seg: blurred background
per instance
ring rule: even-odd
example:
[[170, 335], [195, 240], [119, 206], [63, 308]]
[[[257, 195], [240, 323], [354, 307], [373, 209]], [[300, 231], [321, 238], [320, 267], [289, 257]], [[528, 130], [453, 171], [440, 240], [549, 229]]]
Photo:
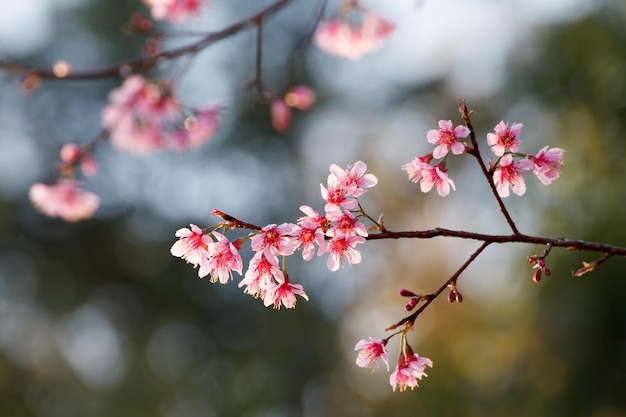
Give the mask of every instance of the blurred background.
[[[356, 368], [354, 344], [366, 336], [385, 337], [384, 327], [405, 316], [399, 288], [429, 293], [447, 279], [479, 244], [451, 239], [376, 241], [363, 245], [363, 262], [330, 274], [322, 257], [305, 264], [294, 257], [289, 259], [290, 278], [304, 285], [311, 302], [299, 299], [296, 310], [271, 310], [237, 288], [237, 280], [225, 286], [198, 279], [195, 269], [168, 254], [177, 229], [192, 223], [205, 227], [218, 221], [210, 216], [213, 207], [259, 225], [296, 221], [301, 203], [323, 210], [319, 189], [332, 162], [343, 166], [363, 159], [380, 181], [361, 201], [373, 217], [382, 212], [389, 230], [412, 230], [442, 227], [489, 233], [509, 233], [478, 168], [469, 157], [452, 158], [448, 169], [458, 188], [447, 198], [421, 193], [399, 166], [431, 150], [425, 134], [444, 118], [459, 124], [458, 100], [467, 98], [480, 139], [501, 120], [524, 123], [520, 152], [535, 153], [545, 145], [567, 149], [562, 177], [548, 188], [529, 176], [527, 195], [505, 200], [522, 232], [626, 245], [626, 141], [626, 3], [619, 0], [494, 1], [490, 0], [362, 1], [398, 27], [384, 48], [355, 62], [330, 56], [309, 44], [319, 2], [295, 0], [265, 25], [263, 74], [267, 87], [279, 92], [301, 83], [313, 87], [319, 100], [309, 112], [296, 112], [290, 133], [278, 135], [271, 126], [269, 110], [244, 85], [254, 77], [255, 33], [249, 30], [209, 47], [193, 59], [164, 63], [153, 76], [178, 74], [175, 92], [188, 107], [219, 103], [225, 106], [220, 134], [199, 151], [139, 157], [116, 152], [105, 142], [94, 153], [100, 169], [86, 186], [100, 195], [103, 203], [94, 219], [73, 225], [41, 216], [25, 197], [32, 182], [55, 182], [54, 163], [63, 142], [88, 143], [100, 132], [100, 111], [117, 80], [43, 82], [31, 93], [23, 93], [17, 76], [0, 72], [0, 416], [89, 416], [218, 416], [281, 417], [426, 415], [431, 416], [626, 416], [626, 263], [613, 258], [591, 274], [574, 279], [570, 272], [601, 255], [553, 250], [546, 262], [553, 275], [533, 284], [526, 257], [544, 250], [530, 245], [490, 246], [458, 281], [465, 300], [461, 305], [438, 300], [420, 316], [408, 340], [416, 352], [433, 360], [434, 366], [417, 390], [393, 394], [386, 371]], [[121, 28], [134, 10], [146, 10], [140, 2], [117, 0], [0, 0], [0, 59], [44, 68], [61, 58], [80, 71], [137, 57], [144, 39], [122, 35]], [[209, 33], [263, 9], [271, 0], [214, 0], [202, 17], [181, 27]], [[174, 37], [167, 46], [183, 45], [191, 39]], [[330, 1], [325, 16], [333, 16], [339, 3]], [[388, 346], [394, 364], [398, 340]]]

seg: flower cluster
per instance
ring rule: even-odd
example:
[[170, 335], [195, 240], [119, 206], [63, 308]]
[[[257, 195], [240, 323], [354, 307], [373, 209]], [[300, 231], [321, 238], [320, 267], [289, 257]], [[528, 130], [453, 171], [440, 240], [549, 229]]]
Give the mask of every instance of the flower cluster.
[[[514, 123], [510, 126], [501, 120], [494, 128], [494, 133], [487, 134], [486, 140], [494, 155], [498, 157], [496, 163], [490, 163], [490, 171], [499, 196], [504, 198], [510, 196], [510, 189], [517, 195], [523, 195], [526, 190], [525, 180], [522, 175], [522, 171], [532, 171], [544, 185], [548, 185], [554, 180], [558, 178], [563, 165], [564, 149], [543, 147], [536, 155], [525, 154], [517, 152], [521, 141], [517, 138], [523, 126], [521, 123]], [[432, 152], [422, 156], [417, 156], [410, 162], [401, 167], [407, 172], [409, 180], [415, 183], [420, 182], [420, 188], [425, 194], [435, 187], [440, 196], [444, 197], [449, 194], [450, 188], [455, 189], [455, 184], [449, 177], [445, 168], [445, 160], [449, 153], [458, 154], [476, 152], [466, 143], [460, 142], [459, 138], [465, 138], [471, 133], [468, 127], [462, 126], [453, 127], [451, 120], [439, 120], [439, 130], [428, 130], [427, 139], [429, 143], [437, 145]], [[432, 164], [433, 159], [442, 159], [436, 164]]]
[[[402, 166], [402, 169], [406, 171], [410, 180], [415, 183], [420, 182], [421, 191], [426, 193], [435, 187], [439, 195], [443, 197], [448, 196], [451, 187], [455, 191], [455, 185], [452, 179], [449, 178], [445, 165], [445, 159], [449, 152], [456, 154], [460, 154], [464, 153], [467, 145], [458, 140], [467, 137], [470, 132], [468, 128], [463, 126], [453, 127], [451, 120], [439, 120], [439, 130], [429, 130], [427, 134], [427, 139], [429, 143], [437, 145], [433, 152], [423, 156], [416, 157], [410, 162]], [[443, 159], [435, 165], [431, 165], [432, 159]]]
[[[412, 389], [418, 386], [418, 381], [427, 375], [425, 371], [426, 366], [432, 367], [433, 363], [430, 359], [416, 355], [406, 340], [406, 332], [402, 330], [401, 347], [398, 357], [396, 367], [390, 376], [389, 382], [395, 392], [398, 387], [400, 391], [404, 391], [408, 388]], [[355, 350], [360, 350], [356, 359], [356, 364], [360, 367], [377, 367], [382, 360], [389, 371], [388, 354], [386, 347], [389, 339], [393, 335], [386, 339], [377, 339], [370, 337], [369, 341], [364, 339], [360, 340], [355, 346]]]
[[206, 0], [142, 0], [150, 9], [152, 17], [156, 20], [167, 20], [174, 23], [179, 22], [188, 17], [193, 16], [199, 16], [201, 9], [207, 2]]
[[[350, 265], [361, 262], [361, 255], [356, 246], [364, 242], [368, 233], [363, 223], [359, 221], [359, 217], [366, 214], [360, 209], [357, 199], [377, 183], [376, 176], [366, 173], [366, 164], [360, 161], [344, 170], [336, 165], [331, 165], [327, 186], [321, 185], [321, 193], [326, 203], [324, 215], [320, 214], [309, 206], [301, 206], [300, 210], [305, 214], [295, 223], [271, 224], [261, 228], [240, 222], [215, 209], [214, 214], [225, 219], [227, 223], [221, 223], [204, 230], [192, 224], [175, 232], [178, 239], [171, 248], [171, 254], [199, 267], [198, 274], [201, 278], [211, 274], [211, 282], [228, 283], [232, 278], [232, 270], [244, 276], [239, 285], [245, 293], [261, 299], [265, 306], [295, 308], [297, 295], [309, 300], [301, 285], [290, 282], [284, 259], [301, 249], [304, 261], [310, 261], [314, 256], [328, 254], [327, 267], [332, 271], [338, 270], [344, 260]], [[221, 228], [225, 231], [236, 227], [246, 227], [255, 231], [246, 237], [231, 242], [216, 229]], [[254, 254], [244, 275], [239, 250], [248, 239]]]
[[109, 104], [102, 109], [102, 125], [109, 131], [112, 145], [121, 150], [139, 154], [168, 148], [179, 150], [199, 147], [214, 135], [218, 126], [218, 115], [220, 108], [215, 106], [195, 111], [187, 117], [183, 116], [180, 103], [176, 99], [168, 85], [153, 83], [141, 75], [133, 75], [125, 79], [120, 87], [111, 91], [109, 95]]
[[314, 104], [315, 100], [315, 92], [309, 87], [301, 85], [293, 88], [286, 93], [282, 97], [277, 98], [272, 101], [271, 109], [272, 123], [275, 129], [280, 132], [284, 132], [288, 130], [291, 125], [291, 109], [296, 108], [302, 110], [306, 110]]
[[39, 183], [33, 184], [29, 191], [29, 198], [32, 204], [40, 211], [44, 214], [50, 217], [58, 217], [68, 222], [73, 222], [85, 219], [91, 217], [100, 205], [100, 199], [96, 194], [84, 190], [78, 181], [71, 179], [60, 179], [55, 185], [46, 185]]
[[[345, 2], [343, 14], [336, 18], [322, 22], [315, 32], [313, 40], [318, 47], [331, 54], [353, 60], [357, 60], [364, 55], [379, 49], [396, 28], [393, 24], [359, 5], [355, 0]], [[353, 25], [348, 19], [348, 14], [353, 11], [358, 14], [359, 24]]]

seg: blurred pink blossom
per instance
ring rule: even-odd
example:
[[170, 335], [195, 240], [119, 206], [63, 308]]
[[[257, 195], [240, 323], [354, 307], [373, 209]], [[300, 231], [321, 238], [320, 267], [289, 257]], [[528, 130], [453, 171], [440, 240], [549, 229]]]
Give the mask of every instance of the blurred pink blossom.
[[100, 198], [94, 193], [83, 190], [81, 185], [78, 181], [71, 179], [60, 179], [55, 185], [46, 185], [39, 183], [33, 184], [29, 191], [29, 198], [31, 202], [39, 211], [48, 216], [53, 217], [58, 217], [69, 222], [73, 222], [86, 219], [92, 216], [99, 206], [100, 202]]

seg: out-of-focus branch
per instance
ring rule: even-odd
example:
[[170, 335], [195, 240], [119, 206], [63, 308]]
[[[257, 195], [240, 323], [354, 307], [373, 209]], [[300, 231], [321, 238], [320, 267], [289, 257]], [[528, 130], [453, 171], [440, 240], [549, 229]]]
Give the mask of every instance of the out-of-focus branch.
[[167, 51], [160, 52], [152, 56], [130, 60], [117, 64], [90, 70], [76, 71], [60, 75], [51, 69], [36, 68], [0, 60], [0, 70], [11, 73], [33, 76], [41, 79], [64, 80], [86, 80], [116, 77], [128, 73], [146, 72], [152, 69], [160, 61], [174, 59], [189, 54], [193, 54], [219, 41], [227, 38], [253, 26], [279, 11], [293, 0], [279, 0], [261, 11], [219, 31], [208, 34], [194, 43]]

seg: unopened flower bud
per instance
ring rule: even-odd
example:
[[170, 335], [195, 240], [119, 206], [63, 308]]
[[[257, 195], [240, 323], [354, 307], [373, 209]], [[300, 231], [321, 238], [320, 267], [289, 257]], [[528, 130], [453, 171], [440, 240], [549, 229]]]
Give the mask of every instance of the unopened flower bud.
[[410, 300], [405, 306], [405, 310], [407, 311], [411, 311], [417, 305], [419, 301], [419, 297], [414, 297], [410, 299]]
[[454, 303], [456, 300], [456, 293], [454, 291], [450, 291], [448, 295], [448, 300], [450, 303]]
[[461, 293], [457, 291], [455, 291], [456, 297], [456, 301], [460, 303], [463, 302], [463, 297]]
[[549, 268], [545, 267], [544, 270], [545, 277], [546, 276], [550, 276], [551, 274], [551, 272]]
[[406, 289], [402, 289], [401, 291], [400, 289], [399, 295], [405, 297], [413, 297], [417, 295], [411, 291]]

